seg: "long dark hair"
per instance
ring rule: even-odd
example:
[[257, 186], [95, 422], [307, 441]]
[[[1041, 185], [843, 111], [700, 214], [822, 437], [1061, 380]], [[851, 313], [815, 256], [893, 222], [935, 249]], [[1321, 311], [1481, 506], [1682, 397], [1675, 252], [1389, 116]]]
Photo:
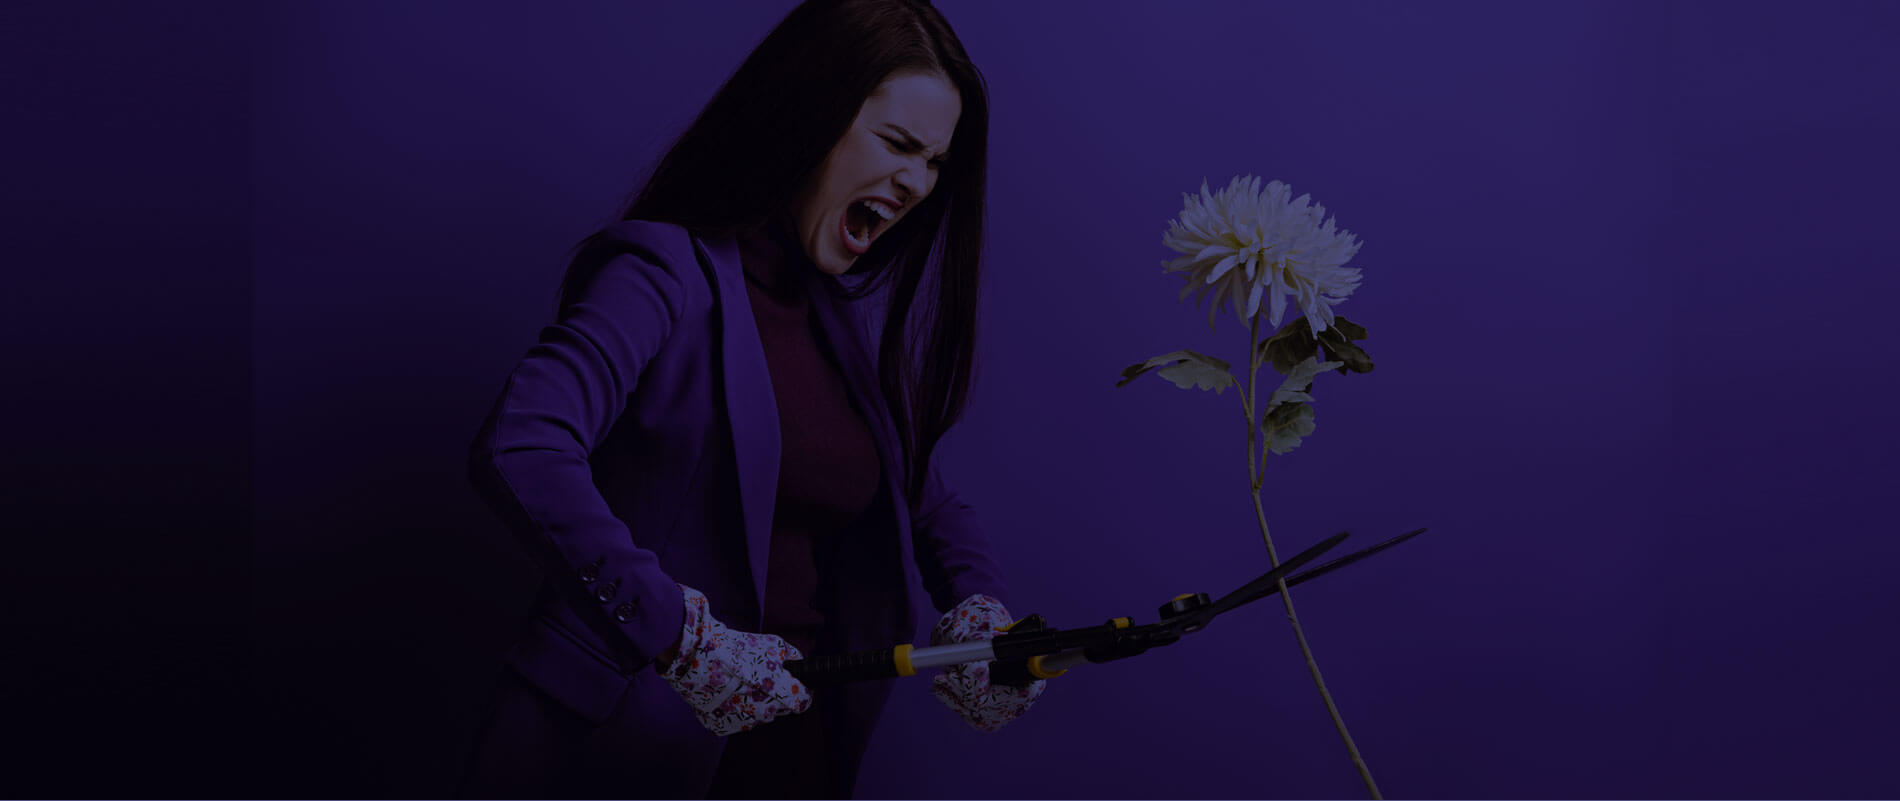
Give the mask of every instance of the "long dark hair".
[[[808, 0], [793, 10], [756, 48], [666, 153], [618, 219], [671, 222], [703, 235], [731, 236], [768, 224], [812, 178], [872, 92], [894, 73], [910, 71], [941, 73], [957, 88], [962, 108], [952, 137], [954, 152], [942, 165], [932, 194], [855, 261], [848, 274], [867, 279], [840, 295], [855, 301], [895, 281], [884, 318], [878, 353], [879, 387], [899, 429], [908, 470], [908, 497], [915, 512], [922, 494], [932, 453], [945, 432], [961, 417], [973, 377], [988, 124], [986, 84], [949, 24], [926, 0]], [[936, 265], [934, 290], [918, 298], [932, 262]], [[578, 254], [605, 232], [595, 232], [575, 247]], [[556, 297], [564, 304], [571, 271]]]

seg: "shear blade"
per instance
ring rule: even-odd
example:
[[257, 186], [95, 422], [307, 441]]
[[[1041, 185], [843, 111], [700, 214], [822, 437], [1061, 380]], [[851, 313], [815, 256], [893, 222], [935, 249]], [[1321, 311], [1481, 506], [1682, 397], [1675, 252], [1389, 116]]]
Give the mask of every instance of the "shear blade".
[[1349, 532], [1340, 532], [1308, 548], [1237, 590], [1228, 594], [1206, 609], [1206, 617], [1210, 618], [1277, 590], [1277, 581], [1313, 560], [1348, 537]]
[[[1211, 607], [1209, 617], [1275, 594], [1279, 591], [1278, 580], [1289, 572], [1308, 561], [1347, 535], [1343, 532], [1311, 548], [1225, 597]], [[1334, 571], [1390, 548], [1423, 532], [1427, 529], [1422, 527], [1370, 547], [1328, 561], [1310, 570], [1285, 579], [1289, 588]]]

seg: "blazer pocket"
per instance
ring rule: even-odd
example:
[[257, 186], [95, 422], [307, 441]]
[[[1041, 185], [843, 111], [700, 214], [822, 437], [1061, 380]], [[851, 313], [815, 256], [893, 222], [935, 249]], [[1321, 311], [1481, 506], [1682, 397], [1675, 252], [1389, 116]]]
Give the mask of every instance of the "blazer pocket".
[[621, 673], [614, 664], [597, 656], [546, 617], [538, 616], [531, 621], [527, 631], [508, 654], [504, 661], [531, 683], [592, 724], [597, 726], [608, 718], [630, 682], [630, 677]]

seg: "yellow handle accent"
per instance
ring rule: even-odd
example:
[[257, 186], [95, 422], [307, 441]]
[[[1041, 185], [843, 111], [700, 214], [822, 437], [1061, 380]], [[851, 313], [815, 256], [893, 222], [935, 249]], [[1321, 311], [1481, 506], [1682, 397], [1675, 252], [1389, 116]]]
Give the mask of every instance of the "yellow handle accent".
[[1194, 597], [1197, 593], [1186, 593], [1177, 596], [1171, 600], [1177, 601]]
[[1068, 673], [1067, 669], [1051, 672], [1043, 666], [1044, 655], [1034, 655], [1027, 660], [1027, 669], [1031, 675], [1039, 679], [1053, 678]]
[[911, 662], [912, 644], [907, 643], [894, 646], [893, 652], [895, 668], [898, 676], [913, 676], [916, 672]]
[[1126, 628], [1131, 627], [1131, 620], [1127, 617], [1118, 617], [1111, 621], [1117, 629]]

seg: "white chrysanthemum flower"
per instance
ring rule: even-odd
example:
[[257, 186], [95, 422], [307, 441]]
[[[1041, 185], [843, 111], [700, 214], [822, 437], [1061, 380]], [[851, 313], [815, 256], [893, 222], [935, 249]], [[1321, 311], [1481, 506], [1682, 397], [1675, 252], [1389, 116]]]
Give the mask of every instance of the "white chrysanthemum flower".
[[1282, 322], [1286, 295], [1295, 295], [1315, 338], [1333, 323], [1331, 307], [1343, 301], [1360, 283], [1360, 269], [1343, 267], [1362, 246], [1350, 232], [1334, 230], [1334, 220], [1325, 219], [1324, 206], [1308, 206], [1309, 194], [1289, 201], [1290, 186], [1278, 181], [1269, 183], [1263, 196], [1256, 176], [1235, 177], [1226, 189], [1210, 195], [1205, 179], [1199, 197], [1184, 193], [1181, 217], [1170, 222], [1162, 244], [1185, 256], [1163, 263], [1164, 272], [1183, 272], [1186, 283], [1179, 298], [1198, 288], [1196, 304], [1211, 287], [1214, 293], [1209, 316], [1210, 328], [1222, 300], [1231, 295], [1236, 313], [1245, 321], [1257, 314], [1263, 295], [1268, 296], [1270, 326], [1276, 330]]

